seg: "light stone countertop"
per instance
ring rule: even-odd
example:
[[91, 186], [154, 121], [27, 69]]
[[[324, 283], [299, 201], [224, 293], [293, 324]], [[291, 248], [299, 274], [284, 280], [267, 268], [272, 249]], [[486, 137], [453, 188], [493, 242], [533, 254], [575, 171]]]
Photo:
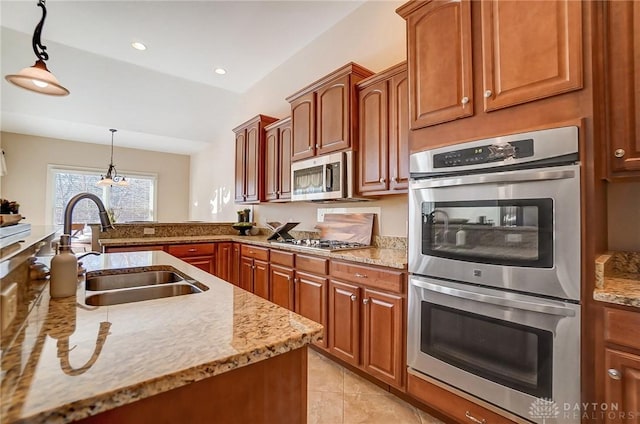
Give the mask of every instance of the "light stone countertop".
[[596, 260], [596, 287], [593, 295], [595, 300], [611, 303], [640, 308], [640, 252], [610, 252], [600, 255]]
[[202, 293], [109, 306], [95, 307], [84, 305], [85, 293], [83, 279], [79, 284], [76, 298], [50, 299], [47, 285], [28, 317], [21, 333], [10, 346], [2, 351], [2, 403], [0, 414], [0, 422], [60, 423], [73, 421], [253, 363], [302, 347], [322, 337], [322, 326], [219, 279], [164, 252], [135, 252], [88, 256], [82, 260], [87, 271], [123, 268], [140, 268], [165, 269], [170, 266], [210, 288]]
[[210, 242], [231, 241], [245, 243], [270, 248], [274, 248], [306, 254], [329, 257], [333, 259], [340, 259], [355, 262], [401, 269], [407, 269], [407, 253], [405, 249], [372, 248], [338, 251], [331, 252], [318, 250], [312, 250], [301, 247], [271, 243], [267, 240], [267, 236], [260, 235], [256, 236], [222, 235], [203, 235], [199, 236], [154, 237], [99, 239], [101, 247], [114, 246], [135, 246]]

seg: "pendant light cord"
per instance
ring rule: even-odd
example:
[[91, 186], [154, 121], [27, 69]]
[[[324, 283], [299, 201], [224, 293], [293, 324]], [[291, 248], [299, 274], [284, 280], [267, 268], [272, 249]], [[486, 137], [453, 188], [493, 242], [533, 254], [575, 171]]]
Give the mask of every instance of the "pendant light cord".
[[32, 40], [32, 44], [35, 55], [41, 60], [44, 61], [48, 60], [49, 56], [46, 51], [47, 47], [42, 45], [41, 38], [41, 34], [45, 19], [47, 13], [45, 4], [45, 0], [39, 0], [37, 6], [42, 8], [42, 17], [40, 21], [35, 28], [34, 33]]
[[118, 130], [116, 129], [110, 129], [112, 135], [111, 140], [111, 156], [110, 165], [113, 165], [113, 147], [114, 133]]

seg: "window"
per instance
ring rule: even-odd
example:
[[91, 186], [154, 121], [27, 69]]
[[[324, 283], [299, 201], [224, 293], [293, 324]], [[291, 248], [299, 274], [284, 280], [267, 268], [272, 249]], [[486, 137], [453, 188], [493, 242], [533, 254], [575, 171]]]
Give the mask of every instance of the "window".
[[[51, 212], [51, 217], [53, 225], [62, 225], [64, 221], [64, 213], [65, 207], [71, 198], [79, 193], [86, 192], [93, 193], [102, 199], [114, 222], [141, 221], [152, 221], [155, 217], [155, 192], [157, 181], [157, 175], [125, 172], [126, 177], [130, 184], [124, 187], [118, 186], [100, 187], [96, 185], [103, 170], [83, 168], [64, 167], [49, 165], [49, 191], [48, 195]], [[73, 223], [99, 223], [98, 210], [90, 200], [82, 200], [75, 206], [73, 214]]]

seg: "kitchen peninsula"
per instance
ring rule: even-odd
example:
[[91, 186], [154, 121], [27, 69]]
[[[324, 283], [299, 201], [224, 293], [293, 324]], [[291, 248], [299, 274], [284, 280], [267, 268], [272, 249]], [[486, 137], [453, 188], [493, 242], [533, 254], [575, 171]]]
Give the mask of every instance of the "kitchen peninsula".
[[29, 300], [33, 305], [16, 337], [2, 349], [2, 399], [1, 422], [6, 423], [20, 422], [41, 423], [82, 421], [87, 422], [138, 422], [163, 420], [167, 422], [303, 422], [306, 418], [306, 345], [322, 338], [322, 326], [221, 280], [164, 252], [131, 252], [89, 256], [81, 259], [87, 271], [104, 270], [107, 274], [113, 269], [152, 270], [172, 268], [209, 288], [201, 293], [100, 307], [85, 306], [85, 284], [79, 284], [76, 298], [50, 299], [48, 286]]

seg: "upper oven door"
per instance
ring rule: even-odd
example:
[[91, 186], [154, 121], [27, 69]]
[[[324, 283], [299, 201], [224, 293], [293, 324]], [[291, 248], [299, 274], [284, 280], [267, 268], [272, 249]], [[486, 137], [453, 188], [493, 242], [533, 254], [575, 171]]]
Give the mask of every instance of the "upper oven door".
[[580, 205], [579, 164], [557, 167], [416, 180], [411, 182], [409, 215], [409, 271], [416, 274], [443, 278], [574, 300], [580, 300]]

